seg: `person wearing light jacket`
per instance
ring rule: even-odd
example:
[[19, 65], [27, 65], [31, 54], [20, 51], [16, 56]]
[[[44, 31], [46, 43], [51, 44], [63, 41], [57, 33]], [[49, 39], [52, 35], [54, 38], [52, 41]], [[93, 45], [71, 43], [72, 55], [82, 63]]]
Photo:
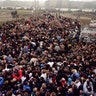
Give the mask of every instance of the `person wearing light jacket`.
[[83, 89], [84, 94], [88, 95], [88, 96], [92, 94], [93, 94], [93, 86], [92, 82], [88, 79], [84, 82]]

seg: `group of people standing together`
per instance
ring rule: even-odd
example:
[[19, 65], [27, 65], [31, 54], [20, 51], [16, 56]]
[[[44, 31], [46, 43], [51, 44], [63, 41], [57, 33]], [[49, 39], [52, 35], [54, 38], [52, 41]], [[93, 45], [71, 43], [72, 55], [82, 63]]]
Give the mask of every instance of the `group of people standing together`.
[[87, 43], [79, 39], [80, 34], [81, 30], [81, 26], [79, 21], [68, 18], [62, 16], [58, 18], [50, 14], [44, 15], [40, 17], [34, 17], [27, 19], [21, 19], [17, 20], [9, 21], [0, 26], [0, 96], [95, 96], [96, 94], [96, 45], [93, 41], [93, 43]]

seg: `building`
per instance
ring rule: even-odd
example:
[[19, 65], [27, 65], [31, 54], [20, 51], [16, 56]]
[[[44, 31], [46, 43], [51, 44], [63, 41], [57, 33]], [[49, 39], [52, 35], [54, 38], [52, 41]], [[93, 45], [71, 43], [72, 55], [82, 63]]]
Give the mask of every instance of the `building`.
[[3, 2], [2, 6], [0, 3], [0, 6], [5, 7], [29, 7], [27, 8], [34, 6], [34, 2], [32, 1], [17, 1], [13, 0], [15, 1], [10, 0], [1, 1]]
[[45, 4], [45, 7], [50, 9], [55, 8], [68, 8], [69, 0], [47, 0]]

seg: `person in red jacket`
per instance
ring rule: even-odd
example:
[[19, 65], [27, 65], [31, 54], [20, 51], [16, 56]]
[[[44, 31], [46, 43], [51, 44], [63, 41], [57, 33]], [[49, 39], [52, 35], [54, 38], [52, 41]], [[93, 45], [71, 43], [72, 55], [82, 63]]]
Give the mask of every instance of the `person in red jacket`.
[[17, 79], [15, 80], [20, 80], [22, 78], [23, 74], [22, 75], [22, 70], [18, 70], [18, 72], [13, 74], [12, 73], [13, 78]]
[[62, 87], [64, 87], [65, 86], [67, 82], [66, 81], [64, 77], [63, 79], [62, 77], [61, 82]]

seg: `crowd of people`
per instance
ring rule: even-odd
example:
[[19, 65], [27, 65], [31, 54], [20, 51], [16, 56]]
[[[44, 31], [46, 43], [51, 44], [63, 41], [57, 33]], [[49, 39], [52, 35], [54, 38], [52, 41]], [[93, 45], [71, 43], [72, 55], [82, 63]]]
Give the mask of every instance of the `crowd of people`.
[[34, 17], [27, 19], [22, 18], [22, 19], [17, 20], [9, 21], [0, 26], [0, 96], [96, 96], [96, 45], [93, 41], [93, 43], [87, 43], [81, 40], [79, 40], [79, 36], [81, 31], [81, 26], [79, 21], [68, 18], [62, 16], [58, 17], [56, 17], [50, 14], [44, 14], [43, 16], [39, 17]]

